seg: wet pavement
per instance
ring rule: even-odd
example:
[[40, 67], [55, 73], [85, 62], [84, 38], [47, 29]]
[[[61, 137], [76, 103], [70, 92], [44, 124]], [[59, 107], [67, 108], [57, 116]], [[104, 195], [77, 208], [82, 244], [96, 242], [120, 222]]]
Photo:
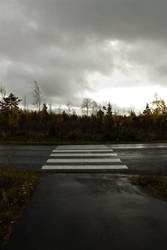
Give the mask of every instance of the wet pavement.
[[15, 225], [7, 250], [65, 250], [69, 249], [86, 250], [92, 249], [99, 250], [143, 250], [166, 249], [167, 225], [167, 202], [153, 198], [149, 193], [129, 183], [128, 176], [107, 174], [64, 174], [46, 173], [41, 175], [41, 181], [26, 209], [23, 215]]
[[[105, 145], [108, 149], [108, 154], [109, 152], [112, 158], [112, 153], [117, 154], [117, 158], [121, 160], [122, 164], [127, 166], [128, 170], [121, 169], [117, 169], [110, 172], [133, 174], [146, 174], [167, 175], [167, 143], [156, 143], [154, 144], [111, 144]], [[21, 146], [13, 145], [0, 145], [0, 166], [2, 166], [5, 160], [9, 157], [8, 166], [23, 169], [31, 169], [37, 171], [41, 171], [42, 166], [46, 165], [47, 161], [55, 150], [56, 146], [46, 146], [19, 145]], [[87, 149], [87, 145], [81, 145], [83, 146], [88, 150], [87, 159], [95, 159], [95, 156], [89, 155], [91, 153], [91, 149]], [[99, 158], [103, 159], [102, 152], [104, 155], [104, 151], [96, 153], [96, 164]], [[92, 145], [92, 149], [100, 147], [97, 145]], [[57, 159], [62, 157], [56, 151]], [[76, 157], [76, 156], [73, 152], [73, 156], [70, 158]], [[78, 155], [77, 158], [84, 158]], [[105, 152], [107, 158], [108, 157], [107, 152]], [[81, 152], [77, 152], [77, 154], [81, 154]], [[68, 159], [71, 157], [67, 155]], [[100, 164], [104, 166], [103, 162]], [[104, 164], [107, 165], [107, 163]]]

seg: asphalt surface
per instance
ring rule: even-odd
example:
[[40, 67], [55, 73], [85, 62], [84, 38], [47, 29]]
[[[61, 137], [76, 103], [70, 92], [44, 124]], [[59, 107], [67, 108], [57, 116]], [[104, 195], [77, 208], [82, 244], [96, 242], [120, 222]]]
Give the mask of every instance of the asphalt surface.
[[0, 165], [4, 165], [4, 162], [9, 158], [8, 164], [7, 162], [6, 164], [5, 162], [6, 166], [11, 167], [25, 169], [29, 169], [37, 171], [40, 170], [42, 165], [45, 164], [50, 154], [54, 147], [55, 146], [35, 146], [19, 145], [21, 146], [13, 145], [0, 145]]
[[[107, 145], [108, 149], [113, 149], [113, 153], [117, 153], [119, 159], [123, 162], [121, 163], [128, 167], [128, 170], [121, 170], [105, 171], [106, 173], [111, 172], [117, 173], [138, 174], [152, 174], [167, 175], [167, 144], [161, 144], [129, 144]], [[4, 161], [8, 167], [13, 167], [25, 169], [30, 169], [38, 171], [42, 171], [41, 169], [46, 163], [49, 158], [49, 156], [56, 147], [57, 146], [22, 146], [4, 145], [0, 145], [0, 165], [4, 165]], [[9, 158], [8, 162], [5, 160]], [[60, 156], [56, 158], [61, 158]]]
[[[0, 165], [5, 165], [9, 167], [15, 167], [23, 169], [31, 169], [39, 172], [41, 181], [33, 195], [22, 217], [16, 222], [6, 250], [64, 250], [68, 249], [87, 250], [91, 249], [100, 250], [106, 250], [110, 249], [115, 250], [149, 250], [165, 249], [167, 233], [167, 202], [153, 198], [147, 191], [131, 184], [128, 178], [130, 174], [156, 174], [167, 175], [167, 144], [120, 144], [114, 145], [78, 146], [79, 151], [73, 146], [20, 146], [0, 145]], [[105, 167], [114, 166], [114, 170], [105, 169], [98, 171], [92, 170], [92, 174], [87, 170], [74, 173], [66, 170], [62, 173], [49, 170], [50, 167], [82, 167], [87, 166], [91, 168], [97, 165]], [[126, 169], [117, 169], [119, 167], [126, 167]]]
[[112, 250], [162, 250], [166, 249], [167, 225], [167, 203], [154, 198], [144, 191], [130, 184], [126, 176], [121, 176], [109, 174], [57, 174], [53, 173], [47, 174], [46, 173], [41, 176], [41, 182], [22, 216], [15, 225], [13, 232], [6, 250], [65, 250], [70, 249], [75, 250]]

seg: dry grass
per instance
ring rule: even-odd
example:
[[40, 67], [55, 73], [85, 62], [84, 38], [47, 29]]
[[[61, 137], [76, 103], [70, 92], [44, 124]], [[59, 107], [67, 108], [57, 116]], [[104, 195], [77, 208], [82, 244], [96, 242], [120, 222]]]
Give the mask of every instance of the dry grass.
[[164, 200], [167, 200], [167, 177], [157, 176], [136, 176], [134, 177], [130, 177], [130, 180], [133, 184], [142, 186], [146, 187], [150, 192], [151, 190], [152, 195], [157, 198]]
[[30, 171], [24, 171], [7, 168], [0, 168], [0, 248], [1, 248], [6, 244], [8, 240], [12, 230], [12, 226], [20, 215], [21, 215], [26, 204], [31, 196], [34, 189], [39, 180], [38, 176], [34, 172]]

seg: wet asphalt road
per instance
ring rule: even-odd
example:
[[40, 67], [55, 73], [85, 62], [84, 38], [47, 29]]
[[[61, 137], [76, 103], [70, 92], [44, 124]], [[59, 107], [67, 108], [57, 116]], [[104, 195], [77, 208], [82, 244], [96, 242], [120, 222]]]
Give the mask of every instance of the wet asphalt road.
[[[107, 145], [107, 147], [113, 149], [115, 154], [117, 153], [123, 164], [127, 165], [128, 170], [115, 170], [111, 172], [134, 174], [154, 174], [167, 175], [167, 144], [161, 144], [129, 144]], [[8, 166], [10, 167], [14, 167], [28, 169], [32, 169], [37, 171], [41, 171], [41, 167], [46, 164], [46, 162], [55, 146], [24, 146], [4, 145], [0, 145], [0, 165], [3, 165], [5, 160], [9, 157]]]
[[100, 174], [43, 174], [39, 185], [30, 202], [25, 210], [24, 214], [15, 225], [10, 241], [6, 250], [65, 250], [69, 249], [76, 250], [156, 250], [162, 250], [166, 249], [167, 226], [167, 202], [161, 201], [150, 196], [149, 194], [130, 184], [127, 177], [109, 174], [108, 175]]
[[150, 174], [163, 175], [167, 175], [167, 144], [143, 144], [139, 145], [130, 145], [128, 148], [128, 145], [119, 146], [119, 145], [114, 147], [115, 150], [118, 154], [123, 163], [127, 165], [128, 167], [128, 171], [126, 171], [127, 173], [132, 174]]
[[107, 147], [117, 153], [122, 163], [127, 165], [128, 169], [123, 170], [126, 174], [118, 174], [122, 172], [117, 170], [113, 174], [108, 171], [104, 173], [58, 173], [41, 170], [42, 165], [44, 165], [49, 157], [55, 146], [18, 146], [0, 145], [0, 163], [2, 164], [5, 159], [9, 158], [8, 166], [36, 170], [40, 172], [40, 183], [37, 188], [23, 215], [16, 223], [8, 245], [5, 250], [65, 250], [70, 249], [75, 250], [126, 250], [163, 250], [166, 245], [167, 229], [167, 202], [162, 201], [154, 198], [147, 192], [134, 185], [130, 184], [127, 174], [141, 174], [146, 173], [167, 175], [167, 144], [146, 144], [124, 145], [107, 145]]

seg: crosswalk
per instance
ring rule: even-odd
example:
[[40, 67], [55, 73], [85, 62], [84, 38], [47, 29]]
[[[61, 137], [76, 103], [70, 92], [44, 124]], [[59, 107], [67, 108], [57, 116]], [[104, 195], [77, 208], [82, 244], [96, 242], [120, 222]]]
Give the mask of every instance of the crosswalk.
[[126, 170], [129, 168], [125, 165], [121, 164], [121, 161], [117, 154], [112, 151], [114, 150], [110, 148], [105, 145], [60, 145], [55, 148], [50, 155], [48, 160], [46, 161], [46, 165], [42, 166], [42, 170], [55, 170], [59, 171], [64, 170], [71, 170], [75, 171], [80, 170], [87, 170], [85, 171], [92, 170]]

